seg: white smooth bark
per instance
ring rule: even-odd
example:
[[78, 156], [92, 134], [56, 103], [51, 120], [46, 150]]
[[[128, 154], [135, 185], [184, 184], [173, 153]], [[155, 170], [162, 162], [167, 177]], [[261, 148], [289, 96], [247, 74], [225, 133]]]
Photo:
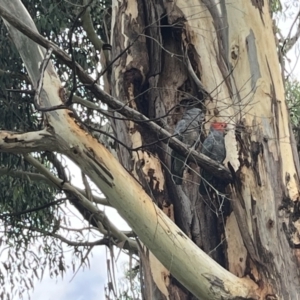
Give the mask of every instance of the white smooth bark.
[[20, 133], [13, 132], [7, 131], [0, 131], [0, 151], [4, 152], [19, 153], [26, 153], [36, 151], [44, 151], [46, 150], [53, 151], [57, 150], [56, 140], [54, 136], [46, 129], [42, 129], [44, 130], [34, 132]]

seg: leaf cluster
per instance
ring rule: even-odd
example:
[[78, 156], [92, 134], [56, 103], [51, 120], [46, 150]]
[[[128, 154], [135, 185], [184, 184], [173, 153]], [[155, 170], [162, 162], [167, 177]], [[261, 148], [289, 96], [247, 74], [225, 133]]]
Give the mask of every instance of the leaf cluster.
[[[0, 247], [6, 250], [1, 253], [1, 260], [6, 262], [0, 265], [0, 285], [4, 287], [0, 293], [0, 299], [16, 298], [21, 299], [25, 296], [25, 292], [33, 288], [34, 281], [42, 279], [46, 269], [51, 276], [63, 275], [67, 267], [64, 255], [64, 249], [60, 240], [54, 238], [51, 234], [57, 231], [56, 225], [61, 219], [59, 205], [44, 206], [64, 196], [55, 188], [44, 181], [34, 181], [27, 175], [31, 173], [38, 174], [37, 170], [30, 165], [20, 156], [0, 152], [0, 171], [6, 170], [7, 174], [0, 173], [0, 229], [2, 233], [0, 240]], [[37, 111], [33, 104], [34, 89], [21, 59], [7, 32], [4, 23], [0, 20], [0, 129], [18, 132], [24, 132], [40, 130], [44, 127], [44, 119], [42, 114]], [[70, 41], [73, 49], [72, 54], [75, 60], [80, 64], [91, 74], [96, 74], [99, 67], [99, 54], [90, 42], [83, 28], [81, 19], [76, 20], [83, 7], [82, 0], [69, 1], [47, 0], [24, 0], [24, 4], [33, 18], [39, 32], [70, 54]], [[110, 11], [111, 1], [95, 1], [91, 5], [90, 15], [96, 32], [104, 42], [110, 42], [106, 39], [110, 35], [109, 26], [104, 26], [104, 22], [110, 22]], [[73, 71], [57, 60], [53, 60], [56, 69], [66, 89], [70, 91], [73, 87]], [[73, 271], [78, 264], [86, 264], [85, 252], [90, 250], [83, 246], [74, 246], [72, 259]], [[79, 113], [83, 120], [92, 123], [98, 120], [98, 115], [88, 109], [77, 106]], [[34, 153], [35, 157], [54, 174], [59, 175], [45, 153]], [[93, 101], [93, 96], [82, 88], [78, 88], [78, 94], [83, 98]], [[67, 224], [67, 219], [62, 218], [63, 222]], [[73, 235], [73, 240], [79, 238]]]

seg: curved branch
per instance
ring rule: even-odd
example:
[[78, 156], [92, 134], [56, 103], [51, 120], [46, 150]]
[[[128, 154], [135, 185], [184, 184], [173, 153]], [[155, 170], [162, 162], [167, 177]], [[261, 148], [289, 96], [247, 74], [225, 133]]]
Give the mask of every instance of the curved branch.
[[63, 182], [57, 178], [47, 169], [38, 161], [29, 155], [25, 155], [24, 158], [36, 168], [51, 181], [58, 186], [60, 185], [63, 190], [69, 191], [75, 195], [82, 206], [91, 212], [94, 218], [99, 220], [98, 221], [104, 224], [107, 229], [107, 234], [111, 234], [121, 242], [128, 243], [128, 246], [133, 250], [137, 250], [137, 245], [135, 241], [129, 238], [124, 234], [116, 228], [114, 224], [110, 222], [108, 218], [103, 211], [99, 210], [95, 205], [84, 196], [75, 189], [71, 184], [67, 182]]
[[[96, 84], [93, 78], [86, 73], [80, 65], [76, 62], [76, 72], [80, 81], [98, 98], [104, 103], [108, 105], [109, 107], [118, 111], [119, 113], [128, 118], [139, 121], [145, 121], [144, 126], [156, 133], [158, 139], [160, 139], [177, 152], [188, 158], [188, 162], [193, 162], [199, 164], [204, 169], [208, 171], [216, 177], [231, 181], [232, 177], [231, 174], [227, 168], [202, 154], [198, 153], [197, 151], [188, 149], [185, 144], [173, 137], [170, 133], [154, 122], [150, 121], [147, 117], [130, 107], [124, 105], [122, 102], [111, 96], [101, 89], [100, 85]], [[65, 51], [61, 50], [57, 45], [49, 41], [38, 33], [33, 31], [30, 27], [24, 24], [17, 18], [11, 14], [0, 4], [0, 15], [9, 23], [26, 36], [40, 45], [46, 48], [53, 48], [53, 53], [67, 65], [73, 69], [72, 60]]]
[[[93, 45], [94, 45], [95, 49], [101, 52], [104, 42], [99, 38], [95, 31], [91, 17], [90, 12], [91, 7], [87, 7], [86, 11], [85, 12], [82, 17], [82, 26], [83, 28], [86, 32], [87, 36]], [[84, 6], [88, 5], [88, 1], [87, 0], [83, 0], [83, 4]]]
[[[284, 39], [282, 48], [283, 48], [284, 53], [287, 54], [288, 51], [295, 45], [298, 40], [300, 36], [300, 9], [299, 11], [296, 16], [296, 17], [291, 26], [288, 34], [286, 38]], [[297, 29], [294, 35], [291, 38], [291, 32], [297, 20], [298, 20], [298, 24]]]
[[[28, 178], [33, 181], [41, 181], [61, 190], [62, 188], [60, 184], [58, 185], [55, 184], [51, 181], [44, 175], [37, 173], [22, 171], [17, 170], [13, 170], [9, 168], [0, 167], [0, 177], [5, 175], [17, 178], [28, 179]], [[111, 205], [107, 200], [106, 198], [97, 196], [98, 195], [92, 195], [92, 199], [91, 199], [94, 203], [107, 206], [111, 206]], [[85, 191], [82, 189], [75, 187], [74, 187], [78, 192], [85, 196], [86, 196]]]
[[39, 228], [30, 226], [22, 226], [23, 230], [24, 229], [35, 231], [47, 236], [50, 236], [58, 239], [70, 246], [77, 246], [75, 247], [82, 246], [89, 246], [104, 245], [108, 245], [107, 240], [106, 238], [101, 239], [93, 242], [77, 242], [69, 240], [64, 237], [63, 236], [56, 233], [53, 233]]
[[57, 205], [66, 200], [66, 198], [62, 198], [45, 204], [40, 206], [35, 207], [30, 209], [27, 209], [22, 211], [10, 213], [6, 213], [0, 214], [0, 219], [4, 219], [8, 217], [17, 216], [18, 216], [29, 213], [38, 211], [52, 206]]
[[197, 87], [199, 92], [201, 92], [205, 95], [212, 99], [211, 95], [207, 92], [203, 84], [199, 78], [197, 76], [194, 71], [187, 53], [187, 49], [186, 48], [184, 59], [186, 63], [187, 69], [190, 75], [194, 81]]
[[[228, 28], [227, 19], [226, 8], [224, 4], [222, 4], [223, 1], [217, 3], [213, 0], [204, 0], [202, 1], [210, 13], [214, 22], [214, 24], [216, 31], [217, 36], [219, 36], [219, 50], [222, 57], [226, 65], [227, 65], [228, 59]], [[221, 13], [217, 5], [221, 5]]]

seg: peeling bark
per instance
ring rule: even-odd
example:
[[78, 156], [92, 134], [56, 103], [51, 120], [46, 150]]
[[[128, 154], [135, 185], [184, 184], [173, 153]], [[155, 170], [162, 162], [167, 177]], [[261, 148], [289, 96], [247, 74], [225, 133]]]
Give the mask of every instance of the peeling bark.
[[[127, 221], [147, 248], [140, 249], [145, 284], [144, 297], [148, 299], [191, 299], [195, 296], [201, 299], [297, 299], [299, 283], [298, 266], [295, 260], [299, 258], [299, 167], [297, 154], [292, 147], [293, 137], [289, 124], [289, 120], [268, 7], [262, 2], [234, 0], [217, 3], [213, 1], [127, 1], [114, 1], [112, 9], [112, 57], [120, 56], [112, 68], [111, 87], [112, 97], [104, 93], [95, 85], [90, 89], [114, 110], [114, 116], [125, 116], [128, 120], [112, 120], [117, 137], [125, 144], [119, 146], [119, 159], [124, 169], [104, 147], [82, 130], [65, 109], [46, 113], [58, 150], [74, 160], [105, 194], [108, 200]], [[195, 99], [194, 105], [206, 111], [206, 120], [203, 136], [207, 134], [210, 122], [217, 120], [228, 123], [229, 131], [225, 137], [227, 153], [225, 162], [231, 172], [201, 157], [196, 150], [190, 151], [173, 139], [168, 140], [183, 112], [187, 99]], [[36, 45], [31, 49], [32, 43], [9, 25], [9, 30], [29, 72], [32, 82], [36, 83], [39, 77], [39, 67], [44, 51]], [[202, 167], [232, 181], [230, 185], [203, 197], [198, 192]], [[61, 85], [50, 63], [44, 81], [43, 104], [47, 107], [60, 104], [59, 92]], [[181, 149], [181, 154], [188, 157], [181, 185], [175, 185], [170, 174], [170, 162], [171, 148]], [[26, 151], [26, 141], [2, 138], [0, 142], [1, 151]], [[25, 16], [12, 5], [20, 4], [17, 0], [4, 2], [21, 20]], [[86, 83], [90, 80], [77, 65], [79, 79]], [[53, 52], [62, 56], [70, 66], [70, 61], [58, 49]], [[43, 40], [38, 39], [42, 45], [50, 45]], [[27, 24], [34, 28], [32, 21], [28, 19]], [[140, 149], [128, 152], [128, 147]], [[176, 221], [180, 229], [168, 217]], [[17, 143], [10, 147], [8, 142]], [[228, 268], [230, 273], [220, 266]]]
[[[67, 156], [79, 165], [84, 173], [88, 175], [107, 197], [108, 201], [116, 208], [151, 251], [189, 291], [204, 299], [212, 299], [216, 296], [210, 293], [212, 283], [208, 279], [196, 284], [192, 282], [196, 279], [204, 276], [208, 278], [216, 276], [211, 274], [211, 270], [220, 270], [219, 276], [225, 289], [223, 294], [227, 297], [237, 294], [242, 296], [251, 295], [257, 295], [257, 287], [254, 283], [250, 287], [247, 281], [238, 278], [219, 266], [204, 253], [190, 240], [176, 226], [152, 201], [140, 185], [114, 158], [103, 145], [99, 144], [94, 138], [83, 130], [66, 110], [61, 109], [53, 111], [46, 112], [47, 122], [52, 127], [57, 143], [58, 151]], [[45, 51], [19, 32], [6, 22], [10, 34], [15, 43], [28, 70], [29, 75], [35, 87], [39, 77], [39, 65], [43, 59]], [[61, 85], [51, 63], [49, 63], [43, 78], [43, 91], [41, 95], [41, 103], [47, 107], [61, 104], [59, 93]], [[7, 7], [17, 15], [19, 19], [23, 18], [35, 31], [36, 29], [25, 9], [18, 0], [6, 2]], [[80, 201], [92, 210], [92, 203], [78, 195]], [[233, 289], [233, 282], [238, 290]]]
[[[225, 164], [229, 163], [232, 168], [234, 183], [230, 189], [226, 189], [227, 196], [213, 195], [202, 198], [197, 192], [200, 168], [190, 162], [184, 172], [184, 185], [175, 186], [169, 175], [170, 161], [170, 149], [161, 143], [159, 151], [154, 147], [148, 149], [153, 154], [158, 155], [163, 164], [165, 177], [164, 198], [173, 204], [175, 221], [188, 237], [216, 260], [240, 277], [249, 275], [258, 283], [262, 280], [266, 283], [263, 295], [276, 294], [285, 299], [295, 297], [296, 289], [290, 292], [286, 281], [279, 279], [282, 268], [282, 257], [279, 253], [289, 248], [288, 244], [297, 247], [296, 229], [297, 223], [290, 218], [280, 223], [277, 213], [283, 199], [290, 199], [282, 214], [291, 216], [292, 202], [298, 199], [298, 173], [299, 167], [298, 158], [294, 159], [297, 151], [292, 152], [290, 143], [293, 139], [290, 128], [279, 69], [270, 17], [267, 5], [240, 1], [217, 3], [213, 1], [178, 1], [174, 2], [160, 1], [147, 1], [144, 9], [137, 12], [142, 19], [145, 11], [148, 24], [156, 24], [145, 30], [149, 37], [146, 41], [149, 61], [149, 73], [143, 85], [149, 89], [143, 99], [148, 102], [149, 110], [142, 111], [150, 118], [164, 117], [159, 122], [171, 133], [182, 113], [180, 106], [182, 99], [194, 97], [200, 107], [206, 110], [208, 131], [210, 121], [217, 120], [228, 122], [230, 130], [226, 137], [227, 156]], [[292, 266], [293, 256], [291, 252], [283, 262], [295, 270]], [[297, 287], [298, 277], [294, 272], [290, 279], [293, 285]], [[177, 299], [173, 292], [180, 286], [175, 283], [174, 288], [169, 287], [171, 298]], [[189, 295], [182, 290], [181, 299], [189, 299]], [[131, 60], [138, 62], [140, 58], [132, 56]], [[276, 280], [269, 279], [271, 274], [275, 274]], [[240, 249], [240, 255], [236, 254], [236, 249]], [[120, 12], [120, 8], [116, 5], [115, 10]], [[142, 22], [139, 27], [148, 25]], [[136, 107], [140, 112], [142, 107]]]

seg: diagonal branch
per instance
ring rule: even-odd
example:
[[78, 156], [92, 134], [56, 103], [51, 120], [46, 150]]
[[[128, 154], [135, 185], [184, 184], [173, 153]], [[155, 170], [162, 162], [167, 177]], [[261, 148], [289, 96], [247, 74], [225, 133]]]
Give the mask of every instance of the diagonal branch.
[[60, 240], [70, 246], [77, 246], [75, 247], [82, 246], [88, 246], [105, 245], [109, 246], [109, 240], [105, 238], [91, 242], [85, 241], [87, 242], [77, 242], [69, 240], [64, 237], [63, 236], [56, 233], [53, 233], [36, 227], [30, 226], [22, 226], [23, 229], [31, 230], [37, 232], [38, 232], [44, 235], [53, 237]]
[[94, 45], [95, 49], [99, 51], [100, 54], [104, 43], [98, 36], [94, 28], [90, 12], [91, 9], [89, 4], [87, 0], [83, 0], [83, 5], [89, 5], [82, 16], [82, 26], [83, 28], [86, 32], [87, 36], [93, 45]]
[[[52, 181], [50, 180], [44, 175], [37, 173], [22, 171], [17, 170], [13, 170], [9, 168], [0, 167], [0, 177], [5, 175], [10, 176], [16, 178], [20, 178], [25, 179], [29, 178], [30, 180], [38, 182], [38, 181], [42, 181], [60, 190], [62, 189], [61, 183], [60, 179], [56, 184]], [[97, 196], [98, 195], [92, 195], [92, 199], [91, 199], [94, 203], [107, 206], [111, 206], [111, 205], [107, 200], [106, 198]], [[77, 187], [74, 187], [78, 192], [87, 197], [84, 190]]]
[[[80, 202], [77, 196], [70, 191], [68, 190], [64, 190], [64, 191], [67, 196], [69, 200], [75, 207], [84, 218], [84, 219], [92, 225], [97, 228], [99, 227], [98, 224], [96, 216], [91, 212], [84, 207]], [[53, 165], [56, 169], [58, 176], [63, 183], [68, 181], [68, 177], [65, 169], [55, 154], [51, 152], [46, 152], [46, 155], [48, 159]], [[92, 201], [92, 195], [91, 191], [87, 192], [86, 190], [83, 194], [88, 200]]]
[[[286, 38], [284, 39], [282, 49], [283, 50], [285, 54], [295, 45], [298, 40], [300, 36], [300, 9], [299, 11], [296, 16], [296, 17], [291, 26], [288, 34]], [[298, 25], [295, 33], [291, 38], [291, 33], [294, 26], [297, 21], [298, 19]]]
[[22, 214], [27, 214], [33, 212], [39, 211], [52, 206], [57, 205], [66, 200], [66, 198], [60, 198], [62, 199], [55, 200], [51, 202], [47, 203], [43, 205], [21, 211], [10, 213], [6, 213], [0, 214], [0, 219], [4, 219], [8, 217], [17, 216], [24, 215]]
[[55, 136], [50, 133], [51, 128], [46, 128], [39, 131], [23, 133], [19, 133], [1, 130], [0, 133], [0, 152], [19, 153], [27, 153], [37, 151], [56, 151], [57, 149]]
[[61, 185], [63, 190], [69, 191], [76, 196], [79, 203], [86, 209], [91, 212], [94, 218], [101, 223], [103, 223], [107, 229], [106, 234], [110, 234], [114, 237], [121, 242], [124, 242], [127, 246], [133, 250], [137, 250], [137, 245], [135, 241], [129, 238], [122, 232], [112, 223], [110, 222], [108, 218], [103, 211], [99, 210], [95, 205], [84, 196], [75, 189], [71, 184], [67, 182], [63, 182], [57, 178], [47, 169], [38, 161], [30, 155], [25, 155], [25, 159], [41, 172], [44, 175], [57, 185]]
[[[232, 178], [231, 174], [227, 168], [202, 154], [198, 153], [197, 151], [188, 149], [185, 144], [175, 138], [167, 131], [154, 122], [151, 121], [145, 116], [134, 109], [127, 106], [122, 102], [103, 91], [99, 85], [95, 83], [94, 79], [86, 73], [80, 65], [76, 62], [76, 72], [80, 81], [98, 98], [104, 103], [108, 105], [111, 108], [116, 110], [125, 117], [130, 118], [136, 122], [142, 122], [141, 124], [157, 134], [157, 139], [169, 145], [173, 149], [184, 156], [187, 157], [189, 162], [195, 162], [215, 176], [227, 180], [231, 180]], [[49, 41], [38, 33], [33, 31], [30, 27], [24, 24], [17, 18], [11, 14], [0, 4], [0, 15], [8, 22], [18, 30], [38, 44], [46, 48], [53, 48], [53, 53], [69, 67], [73, 69], [72, 60], [65, 51], [61, 50], [57, 45]]]

